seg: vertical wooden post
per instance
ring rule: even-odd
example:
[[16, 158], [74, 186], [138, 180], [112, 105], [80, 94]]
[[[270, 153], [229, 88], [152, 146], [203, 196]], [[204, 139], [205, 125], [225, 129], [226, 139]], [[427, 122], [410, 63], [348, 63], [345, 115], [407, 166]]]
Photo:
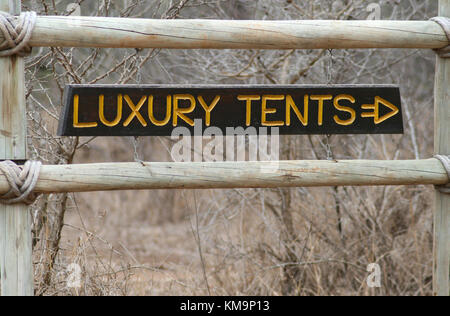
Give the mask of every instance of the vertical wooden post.
[[[34, 294], [33, 284], [31, 227], [31, 220], [29, 210], [25, 204], [9, 205], [0, 204], [0, 256], [1, 296], [30, 296]], [[26, 116], [24, 59], [17, 56], [0, 58], [0, 159], [22, 160], [26, 159]], [[16, 15], [21, 13], [21, 0], [0, 0], [0, 10]]]
[[[433, 290], [435, 295], [444, 296], [449, 296], [450, 292], [449, 280], [450, 268], [450, 195], [441, 193], [437, 190], [436, 195], [434, 222], [434, 261]], [[450, 155], [450, 94], [449, 90], [450, 80], [450, 59], [437, 57], [435, 89], [435, 154]], [[450, 0], [439, 0], [439, 16], [450, 17]]]

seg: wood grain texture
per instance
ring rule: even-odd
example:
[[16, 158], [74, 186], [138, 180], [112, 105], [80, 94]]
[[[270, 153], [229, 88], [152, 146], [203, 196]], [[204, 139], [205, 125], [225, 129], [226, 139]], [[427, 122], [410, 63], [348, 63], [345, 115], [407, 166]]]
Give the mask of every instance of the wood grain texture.
[[[445, 184], [448, 180], [447, 175], [441, 163], [436, 159], [425, 160], [382, 161], [364, 160], [328, 161], [289, 161], [267, 162], [207, 162], [203, 163], [173, 162], [111, 163], [60, 165], [43, 165], [35, 191], [43, 193], [60, 192], [78, 192], [119, 190], [172, 189], [193, 188], [204, 189], [227, 188], [252, 188], [301, 187], [350, 185], [354, 186], [365, 185], [404, 185], [427, 184]], [[4, 176], [0, 176], [0, 193], [7, 190], [8, 186]]]
[[441, 48], [446, 46], [449, 42], [442, 28], [434, 22], [428, 21], [344, 21], [322, 20], [274, 21], [210, 20], [168, 20], [92, 17], [39, 16], [30, 44], [34, 46], [144, 48], [161, 48], [184, 49], [202, 48], [217, 49], [319, 49], [354, 48]]
[[[1, 296], [33, 296], [32, 244], [31, 237], [31, 220], [29, 210], [25, 204], [9, 205], [0, 204], [0, 262]], [[0, 59], [0, 159], [26, 159], [26, 118], [24, 62], [22, 57], [13, 56]], [[20, 1], [0, 0], [0, 10], [9, 11], [13, 14], [20, 14]]]
[[[434, 295], [445, 296], [450, 296], [450, 282], [449, 278], [450, 272], [450, 195], [441, 193], [437, 190], [436, 193], [434, 223], [434, 283]], [[450, 58], [444, 59], [437, 56], [435, 90], [435, 154], [450, 155], [450, 94], [449, 90], [450, 80]], [[440, 10], [439, 15], [442, 16], [450, 17], [450, 0], [440, 0]]]

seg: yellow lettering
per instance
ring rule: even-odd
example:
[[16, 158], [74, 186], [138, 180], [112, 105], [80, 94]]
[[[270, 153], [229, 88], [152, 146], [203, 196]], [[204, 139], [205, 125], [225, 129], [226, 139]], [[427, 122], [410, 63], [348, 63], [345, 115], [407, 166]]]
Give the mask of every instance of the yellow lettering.
[[100, 95], [99, 98], [99, 113], [100, 121], [105, 125], [109, 127], [112, 127], [117, 125], [120, 121], [122, 117], [122, 108], [123, 98], [121, 94], [118, 94], [117, 99], [117, 113], [116, 117], [113, 121], [109, 121], [105, 118], [104, 111], [104, 95]]
[[309, 100], [309, 96], [307, 95], [304, 96], [304, 111], [303, 116], [300, 112], [298, 108], [293, 100], [292, 96], [288, 95], [286, 97], [286, 125], [289, 126], [291, 125], [291, 117], [290, 113], [292, 108], [300, 121], [304, 125], [302, 126], [307, 126], [308, 124], [308, 120]]
[[167, 96], [167, 102], [166, 115], [164, 119], [165, 120], [159, 121], [154, 117], [153, 100], [153, 95], [151, 95], [150, 97], [149, 95], [148, 106], [148, 112], [149, 118], [152, 124], [156, 126], [163, 126], [167, 124], [170, 120], [171, 116], [171, 112], [172, 104], [171, 99], [172, 99], [170, 95]]
[[356, 113], [354, 109], [353, 108], [339, 105], [339, 101], [343, 100], [347, 100], [354, 104], [355, 103], [355, 99], [354, 97], [350, 95], [342, 94], [343, 95], [338, 95], [334, 100], [334, 104], [335, 108], [341, 111], [350, 113], [351, 115], [350, 119], [346, 120], [342, 120], [336, 115], [335, 114], [334, 119], [337, 124], [346, 126], [350, 125], [354, 123], [356, 119]]
[[272, 114], [276, 113], [276, 109], [272, 108], [267, 108], [267, 101], [270, 100], [276, 101], [280, 101], [285, 99], [285, 95], [263, 95], [262, 102], [261, 125], [266, 126], [283, 126], [285, 122], [281, 121], [273, 121], [271, 122], [267, 121], [267, 114]]
[[324, 105], [324, 101], [333, 99], [333, 96], [331, 95], [311, 95], [310, 99], [316, 101], [318, 101], [318, 125], [321, 126], [323, 125], [323, 115]]
[[95, 122], [88, 122], [80, 123], [79, 120], [79, 95], [74, 95], [73, 108], [74, 108], [73, 119], [73, 126], [76, 128], [89, 128], [96, 127], [99, 125]]
[[202, 96], [198, 96], [198, 99], [201, 105], [205, 111], [206, 115], [205, 116], [205, 122], [206, 126], [210, 126], [210, 122], [211, 112], [213, 110], [220, 100], [221, 97], [218, 94], [212, 102], [210, 106], [207, 105]]
[[246, 101], [246, 126], [250, 126], [251, 124], [251, 109], [252, 101], [256, 101], [261, 99], [261, 97], [257, 95], [239, 95], [238, 98], [238, 100], [242, 101]]
[[127, 95], [124, 96], [125, 100], [132, 111], [130, 115], [124, 123], [124, 127], [127, 127], [135, 117], [137, 117], [141, 124], [145, 127], [147, 126], [147, 123], [139, 112], [141, 108], [145, 103], [146, 99], [147, 101], [147, 96], [143, 96], [139, 102], [137, 106], [135, 106], [133, 102], [129, 96]]
[[[196, 104], [195, 98], [191, 95], [187, 94], [181, 94], [179, 95], [174, 95], [173, 106], [174, 107], [173, 114], [173, 126], [177, 126], [178, 122], [178, 117], [179, 117], [187, 123], [192, 126], [194, 126], [194, 121], [189, 118], [185, 115], [194, 111]], [[179, 108], [179, 100], [187, 100], [191, 103], [190, 107], [186, 108]]]

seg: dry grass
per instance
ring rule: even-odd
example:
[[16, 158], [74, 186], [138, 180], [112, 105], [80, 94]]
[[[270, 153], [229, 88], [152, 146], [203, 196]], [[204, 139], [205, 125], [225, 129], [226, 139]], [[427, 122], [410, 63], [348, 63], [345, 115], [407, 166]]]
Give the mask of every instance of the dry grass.
[[[34, 250], [36, 291], [40, 295], [430, 295], [432, 266], [432, 187], [370, 187], [227, 190], [133, 191], [42, 196], [33, 209], [35, 246]], [[140, 138], [136, 145], [131, 138], [55, 138], [56, 123], [61, 109], [62, 88], [69, 83], [324, 83], [391, 83], [401, 85], [407, 132], [401, 136], [333, 136], [330, 141], [332, 155], [339, 159], [409, 159], [429, 157], [432, 153], [432, 101], [434, 54], [430, 52], [408, 50], [326, 51], [174, 51], [59, 49], [36, 50], [27, 63], [30, 148], [31, 155], [47, 163], [62, 164], [78, 162], [133, 161], [136, 147], [139, 159], [150, 161], [167, 161], [170, 142], [164, 138]], [[145, 1], [117, 1], [81, 2], [84, 15], [136, 16], [166, 18], [186, 17], [272, 19], [324, 18], [365, 19], [367, 1], [320, 1], [270, 1], [223, 1], [169, 1]], [[326, 138], [319, 136], [282, 138], [281, 155], [283, 159], [326, 159]], [[382, 14], [391, 19], [425, 19], [435, 15], [435, 2], [410, 0], [397, 5], [386, 3]], [[41, 14], [63, 14], [68, 1], [40, 1], [23, 1]], [[371, 263], [379, 263], [382, 269], [382, 287], [374, 290], [366, 287], [367, 267]], [[81, 266], [81, 288], [67, 288], [68, 267], [72, 262]]]
[[[336, 189], [289, 189], [282, 193], [291, 195], [290, 207], [291, 223], [285, 223], [279, 216], [279, 190], [227, 190], [133, 191], [74, 194], [66, 216], [59, 260], [62, 268], [73, 262], [83, 267], [83, 289], [71, 294], [108, 295], [209, 295], [203, 272], [205, 268], [211, 295], [280, 295], [287, 294], [310, 295], [424, 295], [431, 294], [432, 204], [432, 189], [427, 187], [396, 187], [362, 188], [349, 187]], [[109, 152], [115, 152], [113, 159], [120, 161], [132, 159], [131, 142], [102, 138], [91, 143], [90, 148], [82, 151], [75, 162], [108, 161]], [[382, 289], [368, 289], [366, 283], [366, 266], [374, 261], [382, 266]], [[148, 148], [151, 156], [163, 152], [155, 140], [149, 140], [149, 144], [140, 148]], [[200, 236], [204, 265], [202, 265], [198, 246], [197, 229]], [[58, 294], [67, 294], [63, 276]], [[336, 213], [336, 200], [339, 204], [340, 213]], [[198, 228], [196, 222], [196, 211], [199, 219]]]

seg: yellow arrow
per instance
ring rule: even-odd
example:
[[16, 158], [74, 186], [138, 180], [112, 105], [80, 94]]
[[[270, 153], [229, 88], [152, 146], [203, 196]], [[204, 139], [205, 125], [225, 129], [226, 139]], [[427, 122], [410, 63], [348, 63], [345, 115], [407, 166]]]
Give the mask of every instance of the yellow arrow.
[[[375, 100], [375, 104], [365, 104], [360, 108], [367, 110], [374, 110], [374, 112], [366, 112], [361, 115], [364, 118], [368, 118], [373, 117], [374, 119], [375, 124], [379, 124], [390, 118], [394, 116], [400, 112], [398, 108], [394, 105], [388, 101], [376, 95]], [[381, 117], [380, 118], [380, 113], [379, 109], [380, 105], [381, 104], [387, 107], [392, 110], [391, 112]]]

